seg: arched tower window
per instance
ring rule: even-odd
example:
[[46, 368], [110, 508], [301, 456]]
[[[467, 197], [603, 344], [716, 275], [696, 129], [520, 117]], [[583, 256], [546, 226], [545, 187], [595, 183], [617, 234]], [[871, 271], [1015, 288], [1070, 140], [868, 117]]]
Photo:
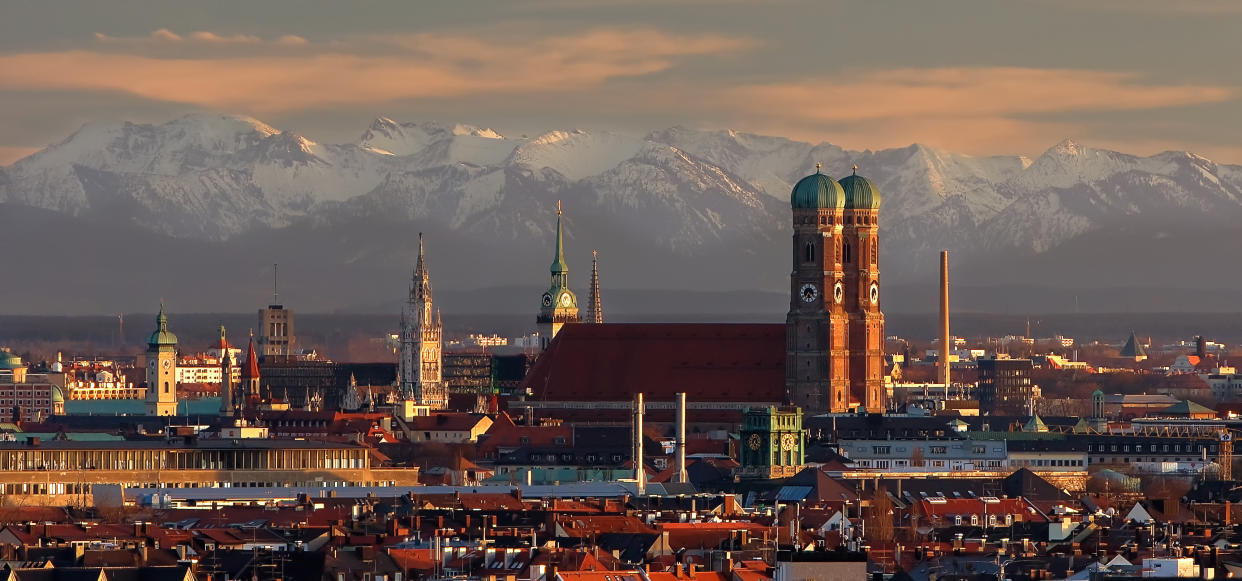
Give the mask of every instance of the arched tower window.
[[170, 390], [169, 383], [170, 382], [164, 382], [164, 391], [165, 393], [169, 393], [169, 388]]
[[851, 251], [851, 246], [846, 242], [843, 246], [844, 260], [845, 263], [848, 263], [852, 262]]
[[807, 242], [805, 249], [805, 262], [815, 262], [815, 248], [813, 242]]

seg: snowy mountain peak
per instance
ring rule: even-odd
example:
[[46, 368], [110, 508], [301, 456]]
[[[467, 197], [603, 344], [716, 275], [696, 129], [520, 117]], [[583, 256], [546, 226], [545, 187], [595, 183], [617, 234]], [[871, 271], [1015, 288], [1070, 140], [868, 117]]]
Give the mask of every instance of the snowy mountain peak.
[[1066, 157], [1074, 157], [1086, 154], [1088, 150], [1069, 138], [1065, 138], [1048, 150], [1049, 154]]

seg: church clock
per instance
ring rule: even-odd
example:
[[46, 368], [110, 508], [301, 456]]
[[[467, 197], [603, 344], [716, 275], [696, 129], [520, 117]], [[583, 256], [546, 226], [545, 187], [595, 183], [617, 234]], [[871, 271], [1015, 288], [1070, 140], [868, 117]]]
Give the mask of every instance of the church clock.
[[818, 296], [818, 289], [813, 283], [807, 283], [802, 286], [800, 290], [801, 298], [803, 302], [810, 303], [814, 301]]

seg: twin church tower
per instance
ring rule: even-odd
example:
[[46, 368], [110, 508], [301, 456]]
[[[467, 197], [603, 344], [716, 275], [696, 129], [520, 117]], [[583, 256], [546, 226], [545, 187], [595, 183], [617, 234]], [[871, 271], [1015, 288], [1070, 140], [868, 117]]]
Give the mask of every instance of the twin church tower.
[[886, 389], [884, 383], [884, 317], [879, 306], [878, 229], [880, 193], [870, 181], [855, 173], [838, 181], [820, 172], [818, 163], [817, 172], [798, 181], [791, 194], [793, 238], [790, 306], [786, 323], [786, 390], [791, 403], [809, 410], [841, 413], [858, 409], [881, 414], [886, 408]]
[[[881, 414], [887, 406], [884, 378], [884, 317], [880, 309], [878, 226], [880, 192], [869, 180], [855, 173], [838, 181], [820, 171], [817, 164], [817, 172], [798, 181], [791, 194], [793, 235], [790, 304], [786, 322], [785, 386], [788, 402], [814, 412], [844, 413], [858, 410]], [[442, 326], [437, 312], [433, 320], [431, 289], [420, 235], [419, 255], [401, 328], [400, 383], [404, 397], [439, 410], [447, 405], [448, 393], [441, 374]], [[564, 325], [582, 322], [577, 297], [569, 287], [563, 242], [562, 211], [558, 201], [554, 260], [550, 266], [551, 286], [543, 293], [537, 318], [541, 347], [546, 348]], [[602, 323], [597, 259], [593, 267], [586, 322]]]

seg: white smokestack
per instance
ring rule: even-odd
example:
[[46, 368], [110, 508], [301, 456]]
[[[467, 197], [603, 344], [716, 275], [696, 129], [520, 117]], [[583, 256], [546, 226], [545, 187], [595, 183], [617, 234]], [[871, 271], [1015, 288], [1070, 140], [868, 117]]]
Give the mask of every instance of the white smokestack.
[[645, 495], [646, 478], [643, 461], [643, 424], [645, 408], [643, 393], [637, 393], [634, 400], [633, 441], [633, 461], [638, 495]]
[[945, 395], [948, 396], [950, 384], [950, 354], [952, 350], [949, 328], [949, 279], [948, 250], [940, 252], [940, 340], [941, 344], [940, 355], [940, 381], [945, 387]]
[[676, 444], [675, 442], [676, 466], [677, 473], [674, 480], [679, 483], [688, 483], [688, 478], [686, 467], [686, 393], [682, 392], [676, 394], [677, 401], [676, 420]]

